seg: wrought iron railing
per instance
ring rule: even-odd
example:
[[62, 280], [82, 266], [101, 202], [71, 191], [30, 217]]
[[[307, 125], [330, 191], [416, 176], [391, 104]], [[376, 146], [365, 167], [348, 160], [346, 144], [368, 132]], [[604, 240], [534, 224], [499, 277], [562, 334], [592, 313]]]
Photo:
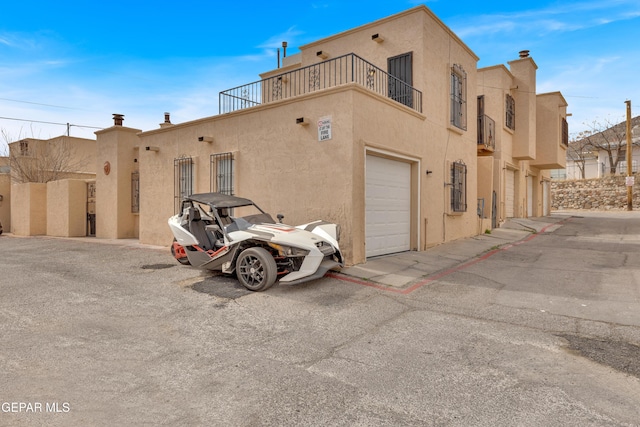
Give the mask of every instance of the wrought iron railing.
[[378, 94], [388, 97], [417, 111], [422, 113], [422, 93], [408, 84], [389, 74], [378, 67], [356, 55], [352, 53], [339, 57], [291, 71], [241, 86], [220, 92], [219, 97], [219, 114], [227, 113], [318, 91], [349, 83], [357, 83]]
[[485, 149], [491, 150], [491, 151], [495, 150], [495, 120], [486, 115], [478, 115], [478, 132], [477, 145], [483, 145]]

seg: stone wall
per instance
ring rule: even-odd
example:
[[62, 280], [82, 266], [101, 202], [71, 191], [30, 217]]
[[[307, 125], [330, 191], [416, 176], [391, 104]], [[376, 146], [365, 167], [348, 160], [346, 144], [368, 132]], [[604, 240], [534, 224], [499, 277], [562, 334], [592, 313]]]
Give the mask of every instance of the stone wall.
[[[551, 182], [552, 210], [572, 209], [615, 210], [627, 210], [627, 188], [625, 185], [625, 176], [611, 176], [602, 178], [578, 180], [554, 181]], [[634, 210], [640, 208], [640, 176], [636, 175], [633, 190], [633, 206]]]

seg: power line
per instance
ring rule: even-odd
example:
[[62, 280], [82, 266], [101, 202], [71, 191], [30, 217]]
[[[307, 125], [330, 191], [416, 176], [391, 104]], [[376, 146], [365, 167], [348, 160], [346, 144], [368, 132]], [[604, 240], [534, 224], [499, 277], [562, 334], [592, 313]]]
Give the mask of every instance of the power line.
[[82, 110], [79, 108], [69, 107], [56, 105], [40, 103], [27, 101], [18, 100], [5, 98], [0, 98], [0, 100], [13, 102], [22, 103], [33, 105], [45, 106], [50, 107], [66, 109], [77, 110]]
[[66, 126], [80, 127], [84, 128], [99, 129], [103, 129], [105, 128], [85, 125], [79, 125], [67, 123], [63, 123], [53, 122], [34, 120], [26, 119], [14, 118], [4, 117], [0, 117], [0, 119], [19, 121], [36, 123], [47, 124]]

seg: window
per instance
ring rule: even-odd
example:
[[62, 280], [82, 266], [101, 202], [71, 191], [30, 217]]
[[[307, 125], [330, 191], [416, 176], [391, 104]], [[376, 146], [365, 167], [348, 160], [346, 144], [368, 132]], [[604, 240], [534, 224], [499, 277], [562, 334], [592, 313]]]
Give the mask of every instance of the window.
[[455, 64], [451, 69], [451, 124], [461, 129], [466, 130], [467, 126], [466, 115], [466, 73], [461, 65]]
[[210, 165], [211, 177], [210, 188], [212, 192], [217, 192], [229, 195], [234, 195], [234, 160], [231, 152], [215, 154], [210, 155]]
[[[621, 160], [618, 164], [618, 174], [625, 175], [627, 175], [627, 161], [625, 160]], [[637, 162], [636, 160], [632, 160], [632, 174], [634, 174], [638, 172], [638, 167]]]
[[467, 169], [465, 164], [461, 161], [457, 161], [452, 164], [451, 173], [451, 210], [454, 212], [466, 212], [467, 208], [466, 195], [466, 179]]
[[190, 157], [182, 157], [174, 159], [174, 205], [175, 213], [179, 213], [182, 199], [193, 194], [193, 183], [194, 179], [193, 168], [193, 159]]
[[29, 146], [29, 142], [27, 141], [20, 141], [20, 155], [23, 156], [28, 156], [30, 155]]
[[569, 132], [567, 119], [563, 117], [562, 120], [562, 144], [566, 147], [568, 147], [569, 141]]
[[389, 83], [388, 85], [390, 98], [412, 108], [413, 108], [412, 67], [412, 53], [411, 52], [388, 58], [388, 65]]
[[506, 113], [505, 126], [511, 130], [515, 130], [515, 100], [510, 94], [506, 94], [505, 109]]

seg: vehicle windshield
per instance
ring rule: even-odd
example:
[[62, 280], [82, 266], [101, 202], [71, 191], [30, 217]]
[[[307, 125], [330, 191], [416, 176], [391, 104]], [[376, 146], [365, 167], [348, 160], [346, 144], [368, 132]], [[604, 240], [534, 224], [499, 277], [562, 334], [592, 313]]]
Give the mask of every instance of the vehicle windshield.
[[254, 205], [244, 206], [231, 209], [218, 209], [218, 214], [225, 227], [227, 232], [242, 230], [246, 230], [253, 225], [264, 223], [275, 223], [271, 215], [263, 212]]

